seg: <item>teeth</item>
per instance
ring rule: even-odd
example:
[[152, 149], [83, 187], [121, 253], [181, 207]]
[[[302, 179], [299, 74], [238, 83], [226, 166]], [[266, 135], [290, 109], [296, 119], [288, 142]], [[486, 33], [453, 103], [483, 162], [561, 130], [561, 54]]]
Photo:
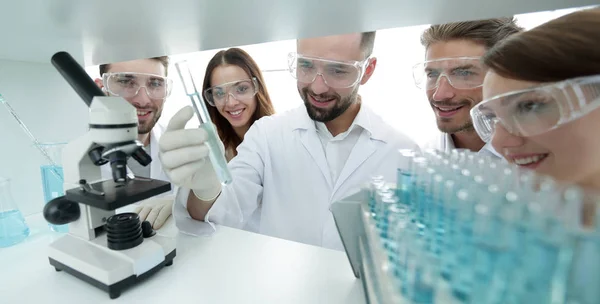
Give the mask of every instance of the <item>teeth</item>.
[[543, 155], [534, 155], [536, 156], [532, 156], [523, 158], [515, 158], [514, 160], [516, 164], [521, 165], [526, 165], [538, 162], [547, 156]]
[[336, 98], [323, 99], [319, 99], [311, 96], [315, 101], [323, 103], [331, 101], [335, 99]]
[[459, 106], [457, 107], [450, 108], [446, 107], [436, 107], [441, 111], [448, 112], [452, 111], [457, 110], [463, 106]]
[[238, 115], [244, 110], [237, 110], [239, 111], [230, 112], [230, 114], [236, 116], [234, 115]]
[[137, 115], [139, 116], [143, 116], [149, 113], [150, 112], [147, 112], [137, 111]]

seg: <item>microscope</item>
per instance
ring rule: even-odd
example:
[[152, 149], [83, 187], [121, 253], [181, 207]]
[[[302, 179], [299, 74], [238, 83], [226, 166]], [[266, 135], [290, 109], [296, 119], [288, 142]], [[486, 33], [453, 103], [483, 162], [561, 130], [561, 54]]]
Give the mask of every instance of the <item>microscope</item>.
[[[58, 271], [64, 271], [109, 293], [111, 299], [118, 298], [123, 290], [134, 285], [165, 267], [171, 265], [176, 254], [175, 239], [156, 234], [148, 221], [141, 223], [137, 213], [115, 213], [117, 209], [169, 191], [172, 185], [165, 181], [129, 176], [127, 172], [127, 160], [131, 157], [145, 167], [153, 161], [137, 138], [138, 119], [135, 108], [123, 98], [106, 96], [87, 74], [83, 68], [66, 52], [58, 52], [50, 59], [53, 65], [89, 107], [89, 131], [82, 136], [68, 143], [62, 153], [65, 195], [54, 199], [44, 206], [44, 216], [47, 221], [55, 225], [69, 224], [69, 233], [49, 244], [49, 262]], [[102, 181], [100, 165], [111, 164], [112, 178]]]

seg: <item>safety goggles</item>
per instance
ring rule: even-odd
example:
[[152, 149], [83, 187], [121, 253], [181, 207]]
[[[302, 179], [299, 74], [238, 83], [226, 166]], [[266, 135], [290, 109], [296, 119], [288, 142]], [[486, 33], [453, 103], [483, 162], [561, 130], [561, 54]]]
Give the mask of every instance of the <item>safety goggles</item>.
[[309, 84], [314, 82], [317, 76], [321, 76], [328, 87], [335, 88], [347, 88], [355, 86], [360, 80], [364, 74], [365, 68], [370, 59], [368, 58], [362, 61], [338, 61], [301, 55], [296, 53], [290, 53], [288, 57], [288, 63], [289, 71], [293, 77], [302, 83]]
[[104, 86], [111, 95], [118, 96], [125, 98], [130, 98], [136, 96], [139, 92], [141, 88], [145, 88], [145, 91], [148, 97], [154, 99], [163, 99], [169, 96], [172, 88], [172, 79], [157, 75], [143, 73], [127, 72], [121, 72], [117, 73], [105, 73], [102, 77]]
[[445, 77], [451, 86], [457, 89], [473, 89], [482, 86], [486, 70], [479, 57], [456, 57], [452, 58], [444, 58], [426, 61], [416, 64], [413, 68], [413, 77], [416, 86], [420, 89], [432, 90], [438, 88], [441, 78]]
[[254, 97], [258, 91], [257, 79], [254, 76], [253, 78], [234, 81], [214, 86], [204, 91], [205, 100], [213, 107], [223, 107], [230, 96], [241, 102], [247, 101]]
[[475, 129], [480, 137], [486, 142], [490, 141], [494, 133], [496, 124], [500, 123], [509, 133], [525, 137], [539, 135], [579, 118], [596, 109], [600, 106], [600, 75], [575, 78], [560, 82], [538, 86], [533, 88], [506, 93], [483, 101], [472, 109], [470, 113], [472, 118]]

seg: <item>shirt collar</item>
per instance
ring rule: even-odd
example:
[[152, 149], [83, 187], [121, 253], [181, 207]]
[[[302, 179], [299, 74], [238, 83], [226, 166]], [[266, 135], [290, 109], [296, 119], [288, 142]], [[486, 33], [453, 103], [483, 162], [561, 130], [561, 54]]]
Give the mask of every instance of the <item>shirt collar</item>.
[[[499, 158], [503, 157], [497, 152], [495, 150], [489, 142], [483, 146], [481, 150], [478, 151], [478, 153], [491, 155]], [[452, 150], [456, 149], [455, 145], [452, 138], [451, 134], [447, 133], [444, 133], [445, 137], [445, 151], [448, 152]]]
[[[349, 129], [350, 131], [357, 126], [362, 128], [369, 134], [370, 138], [378, 140], [386, 141], [389, 127], [384, 123], [382, 119], [378, 116], [363, 102], [361, 102], [361, 106], [359, 111]], [[295, 130], [299, 129], [312, 130], [316, 131], [317, 129], [316, 125], [318, 122], [313, 121], [308, 115], [305, 107], [301, 113], [301, 115], [295, 121], [293, 129]]]

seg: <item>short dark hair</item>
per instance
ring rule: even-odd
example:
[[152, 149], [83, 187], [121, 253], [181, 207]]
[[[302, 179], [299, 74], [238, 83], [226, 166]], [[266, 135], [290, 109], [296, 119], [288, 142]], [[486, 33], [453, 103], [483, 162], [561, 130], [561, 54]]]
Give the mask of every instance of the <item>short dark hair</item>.
[[507, 17], [503, 18], [497, 18], [481, 20], [459, 22], [435, 25], [430, 26], [421, 36], [421, 44], [427, 49], [431, 45], [438, 42], [445, 42], [453, 40], [469, 40], [482, 45], [489, 49], [501, 41], [512, 35], [523, 31], [523, 28], [517, 25], [514, 17]]
[[512, 79], [536, 82], [555, 82], [573, 78], [600, 74], [600, 53], [597, 49], [600, 44], [600, 8], [593, 8], [574, 12], [552, 20], [527, 31], [511, 37], [503, 41], [487, 52], [483, 59], [484, 64], [496, 73], [503, 77]]
[[[169, 61], [169, 57], [167, 56], [160, 56], [158, 57], [153, 57], [148, 59], [159, 61], [164, 67], [165, 69], [165, 76], [169, 75], [168, 74]], [[99, 67], [99, 71], [100, 77], [109, 70], [110, 66], [110, 64], [101, 64]]]
[[363, 32], [361, 36], [361, 40], [360, 47], [363, 52], [365, 56], [365, 58], [370, 57], [373, 52], [376, 35], [376, 31], [371, 31], [373, 32]]

